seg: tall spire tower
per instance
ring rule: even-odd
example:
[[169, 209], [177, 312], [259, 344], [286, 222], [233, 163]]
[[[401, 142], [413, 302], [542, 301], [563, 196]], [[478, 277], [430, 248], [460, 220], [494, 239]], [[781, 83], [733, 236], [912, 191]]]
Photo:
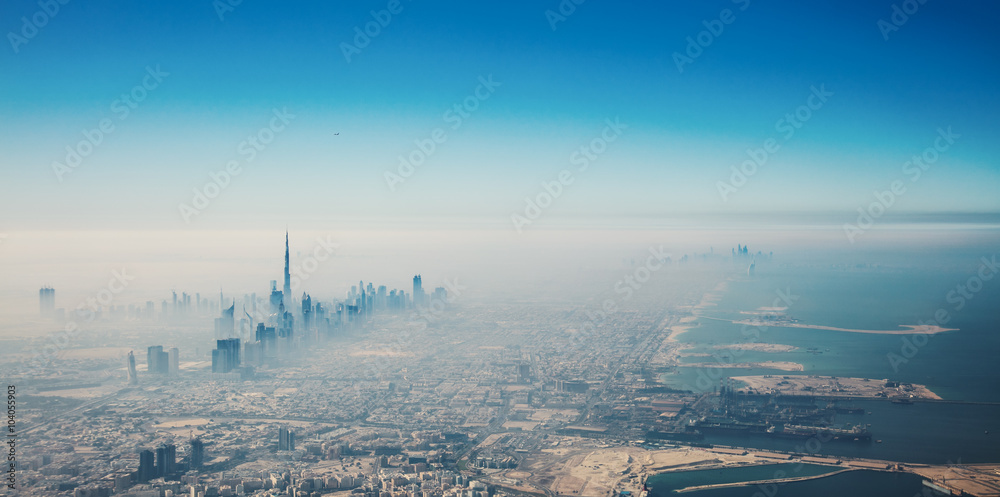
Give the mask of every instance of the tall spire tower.
[[288, 232], [286, 228], [286, 242], [285, 261], [284, 276], [283, 299], [286, 309], [290, 308], [291, 300], [290, 272], [289, 259], [289, 243]]

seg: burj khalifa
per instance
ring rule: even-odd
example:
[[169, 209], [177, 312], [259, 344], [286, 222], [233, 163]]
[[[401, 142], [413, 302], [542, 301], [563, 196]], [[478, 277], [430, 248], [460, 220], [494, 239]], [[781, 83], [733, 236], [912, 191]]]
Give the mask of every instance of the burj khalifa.
[[286, 228], [286, 244], [285, 259], [284, 276], [283, 297], [283, 301], [285, 309], [291, 309], [291, 293], [290, 276], [288, 232]]

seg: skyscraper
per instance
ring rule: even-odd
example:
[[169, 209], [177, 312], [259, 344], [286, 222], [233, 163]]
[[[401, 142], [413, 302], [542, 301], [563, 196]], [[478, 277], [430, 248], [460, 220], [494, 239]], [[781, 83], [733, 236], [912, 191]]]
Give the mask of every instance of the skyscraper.
[[134, 385], [138, 384], [136, 365], [134, 355], [132, 351], [129, 351], [127, 358], [127, 380], [129, 385]]
[[147, 350], [147, 371], [154, 374], [169, 374], [169, 358], [168, 353], [164, 352], [162, 346], [150, 346]]
[[140, 452], [140, 462], [137, 474], [137, 481], [142, 482], [146, 482], [156, 477], [156, 468], [154, 464], [154, 455], [152, 451], [148, 450], [144, 450]]
[[376, 296], [375, 303], [376, 308], [380, 309], [384, 309], [387, 305], [387, 287], [384, 285], [379, 285]]
[[218, 340], [232, 337], [235, 329], [235, 319], [234, 315], [235, 311], [235, 302], [227, 309], [223, 309], [220, 317], [215, 319], [215, 338]]
[[211, 369], [213, 373], [227, 373], [230, 371], [227, 369], [228, 361], [227, 350], [217, 348], [212, 350]]
[[176, 471], [176, 448], [174, 444], [169, 444], [156, 449], [156, 475], [162, 477], [174, 474]]
[[358, 296], [355, 301], [359, 308], [359, 312], [363, 314], [365, 313], [365, 306], [366, 302], [365, 287], [363, 281], [359, 281], [358, 290], [359, 291]]
[[271, 292], [269, 297], [270, 309], [270, 313], [274, 314], [278, 314], [283, 302], [283, 294], [277, 289], [275, 280], [271, 280]]
[[179, 349], [175, 347], [168, 350], [168, 373], [175, 376], [179, 371]]
[[262, 347], [262, 353], [264, 358], [270, 358], [276, 356], [276, 342], [277, 336], [275, 327], [266, 327], [264, 323], [258, 323], [255, 337], [256, 341], [261, 343]]
[[199, 438], [195, 438], [190, 441], [190, 453], [189, 464], [191, 469], [199, 468], [202, 466], [204, 458], [204, 444]]
[[291, 309], [291, 294], [290, 275], [289, 242], [288, 233], [286, 229], [286, 246], [285, 257], [284, 276], [283, 299], [286, 309]]
[[212, 351], [212, 373], [228, 373], [241, 365], [240, 354], [240, 339], [236, 338], [230, 338], [232, 339], [218, 340], [216, 349]]
[[419, 274], [413, 277], [413, 303], [414, 307], [419, 305], [423, 305], [424, 301], [424, 289], [423, 285], [420, 280], [420, 276]]
[[448, 302], [447, 297], [447, 290], [443, 287], [438, 287], [434, 289], [433, 297], [434, 299], [440, 301], [442, 304]]
[[279, 429], [278, 451], [295, 451], [295, 436], [294, 432], [283, 427]]
[[50, 287], [42, 287], [39, 291], [40, 314], [43, 316], [52, 316], [55, 310], [54, 297], [54, 289]]
[[307, 331], [312, 328], [312, 315], [313, 311], [311, 298], [308, 294], [304, 293], [301, 301], [303, 321], [302, 322], [302, 328]]

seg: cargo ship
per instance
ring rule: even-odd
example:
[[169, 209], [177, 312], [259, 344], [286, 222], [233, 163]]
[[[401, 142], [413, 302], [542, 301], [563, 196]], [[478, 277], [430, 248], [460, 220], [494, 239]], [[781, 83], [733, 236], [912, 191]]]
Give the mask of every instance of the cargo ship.
[[696, 441], [704, 439], [704, 434], [696, 430], [692, 430], [690, 431], [647, 431], [646, 436], [647, 440], [687, 441]]
[[808, 438], [817, 437], [834, 441], [861, 442], [870, 442], [872, 437], [870, 432], [860, 424], [849, 429], [796, 425], [787, 425], [780, 431], [774, 430], [775, 435], [782, 438]]
[[704, 433], [717, 434], [733, 435], [754, 434], [766, 434], [769, 426], [763, 423], [748, 423], [735, 421], [729, 422], [702, 422], [697, 425], [698, 430]]

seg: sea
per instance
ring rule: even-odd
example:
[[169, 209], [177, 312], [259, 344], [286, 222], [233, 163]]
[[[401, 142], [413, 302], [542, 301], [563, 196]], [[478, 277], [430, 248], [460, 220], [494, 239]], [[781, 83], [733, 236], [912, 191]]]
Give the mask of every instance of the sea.
[[[863, 409], [865, 414], [838, 414], [835, 423], [845, 425], [867, 424], [873, 438], [871, 443], [831, 442], [806, 448], [800, 440], [776, 439], [761, 435], [708, 435], [703, 441], [709, 444], [932, 464], [955, 464], [1000, 461], [1000, 280], [989, 269], [995, 253], [986, 252], [944, 260], [938, 254], [909, 255], [904, 263], [842, 263], [757, 261], [752, 275], [744, 272], [731, 277], [697, 313], [703, 317], [677, 339], [690, 347], [685, 353], [719, 354], [717, 346], [751, 342], [788, 345], [797, 349], [786, 352], [743, 351], [737, 360], [693, 356], [682, 358], [682, 366], [661, 376], [663, 382], [673, 387], [702, 391], [714, 389], [720, 377], [752, 375], [814, 375], [867, 378], [924, 384], [944, 401], [894, 404], [884, 400], [842, 400], [838, 405]], [[788, 495], [915, 495], [921, 492], [920, 477], [861, 470], [809, 481], [784, 484]], [[788, 307], [781, 311], [796, 323], [849, 329], [896, 330], [902, 325], [935, 324], [958, 330], [931, 335], [888, 335], [776, 326], [759, 327], [759, 335], [747, 331], [752, 328], [723, 320], [745, 320], [772, 307]], [[751, 368], [684, 367], [684, 363], [710, 363], [721, 360], [742, 363], [784, 361], [802, 364], [804, 371]], [[744, 487], [691, 492], [695, 496], [753, 495]], [[667, 493], [667, 484], [653, 494]]]
[[659, 497], [682, 495], [694, 497], [764, 497], [782, 496], [839, 497], [847, 495], [854, 497], [908, 497], [937, 494], [922, 485], [922, 477], [907, 473], [894, 473], [864, 470], [849, 471], [814, 479], [772, 484], [761, 484], [694, 490], [679, 493], [677, 490], [693, 486], [772, 479], [777, 475], [785, 477], [803, 477], [827, 474], [833, 471], [829, 466], [790, 464], [774, 464], [757, 466], [665, 473], [651, 477], [647, 482], [651, 489], [650, 496]]

